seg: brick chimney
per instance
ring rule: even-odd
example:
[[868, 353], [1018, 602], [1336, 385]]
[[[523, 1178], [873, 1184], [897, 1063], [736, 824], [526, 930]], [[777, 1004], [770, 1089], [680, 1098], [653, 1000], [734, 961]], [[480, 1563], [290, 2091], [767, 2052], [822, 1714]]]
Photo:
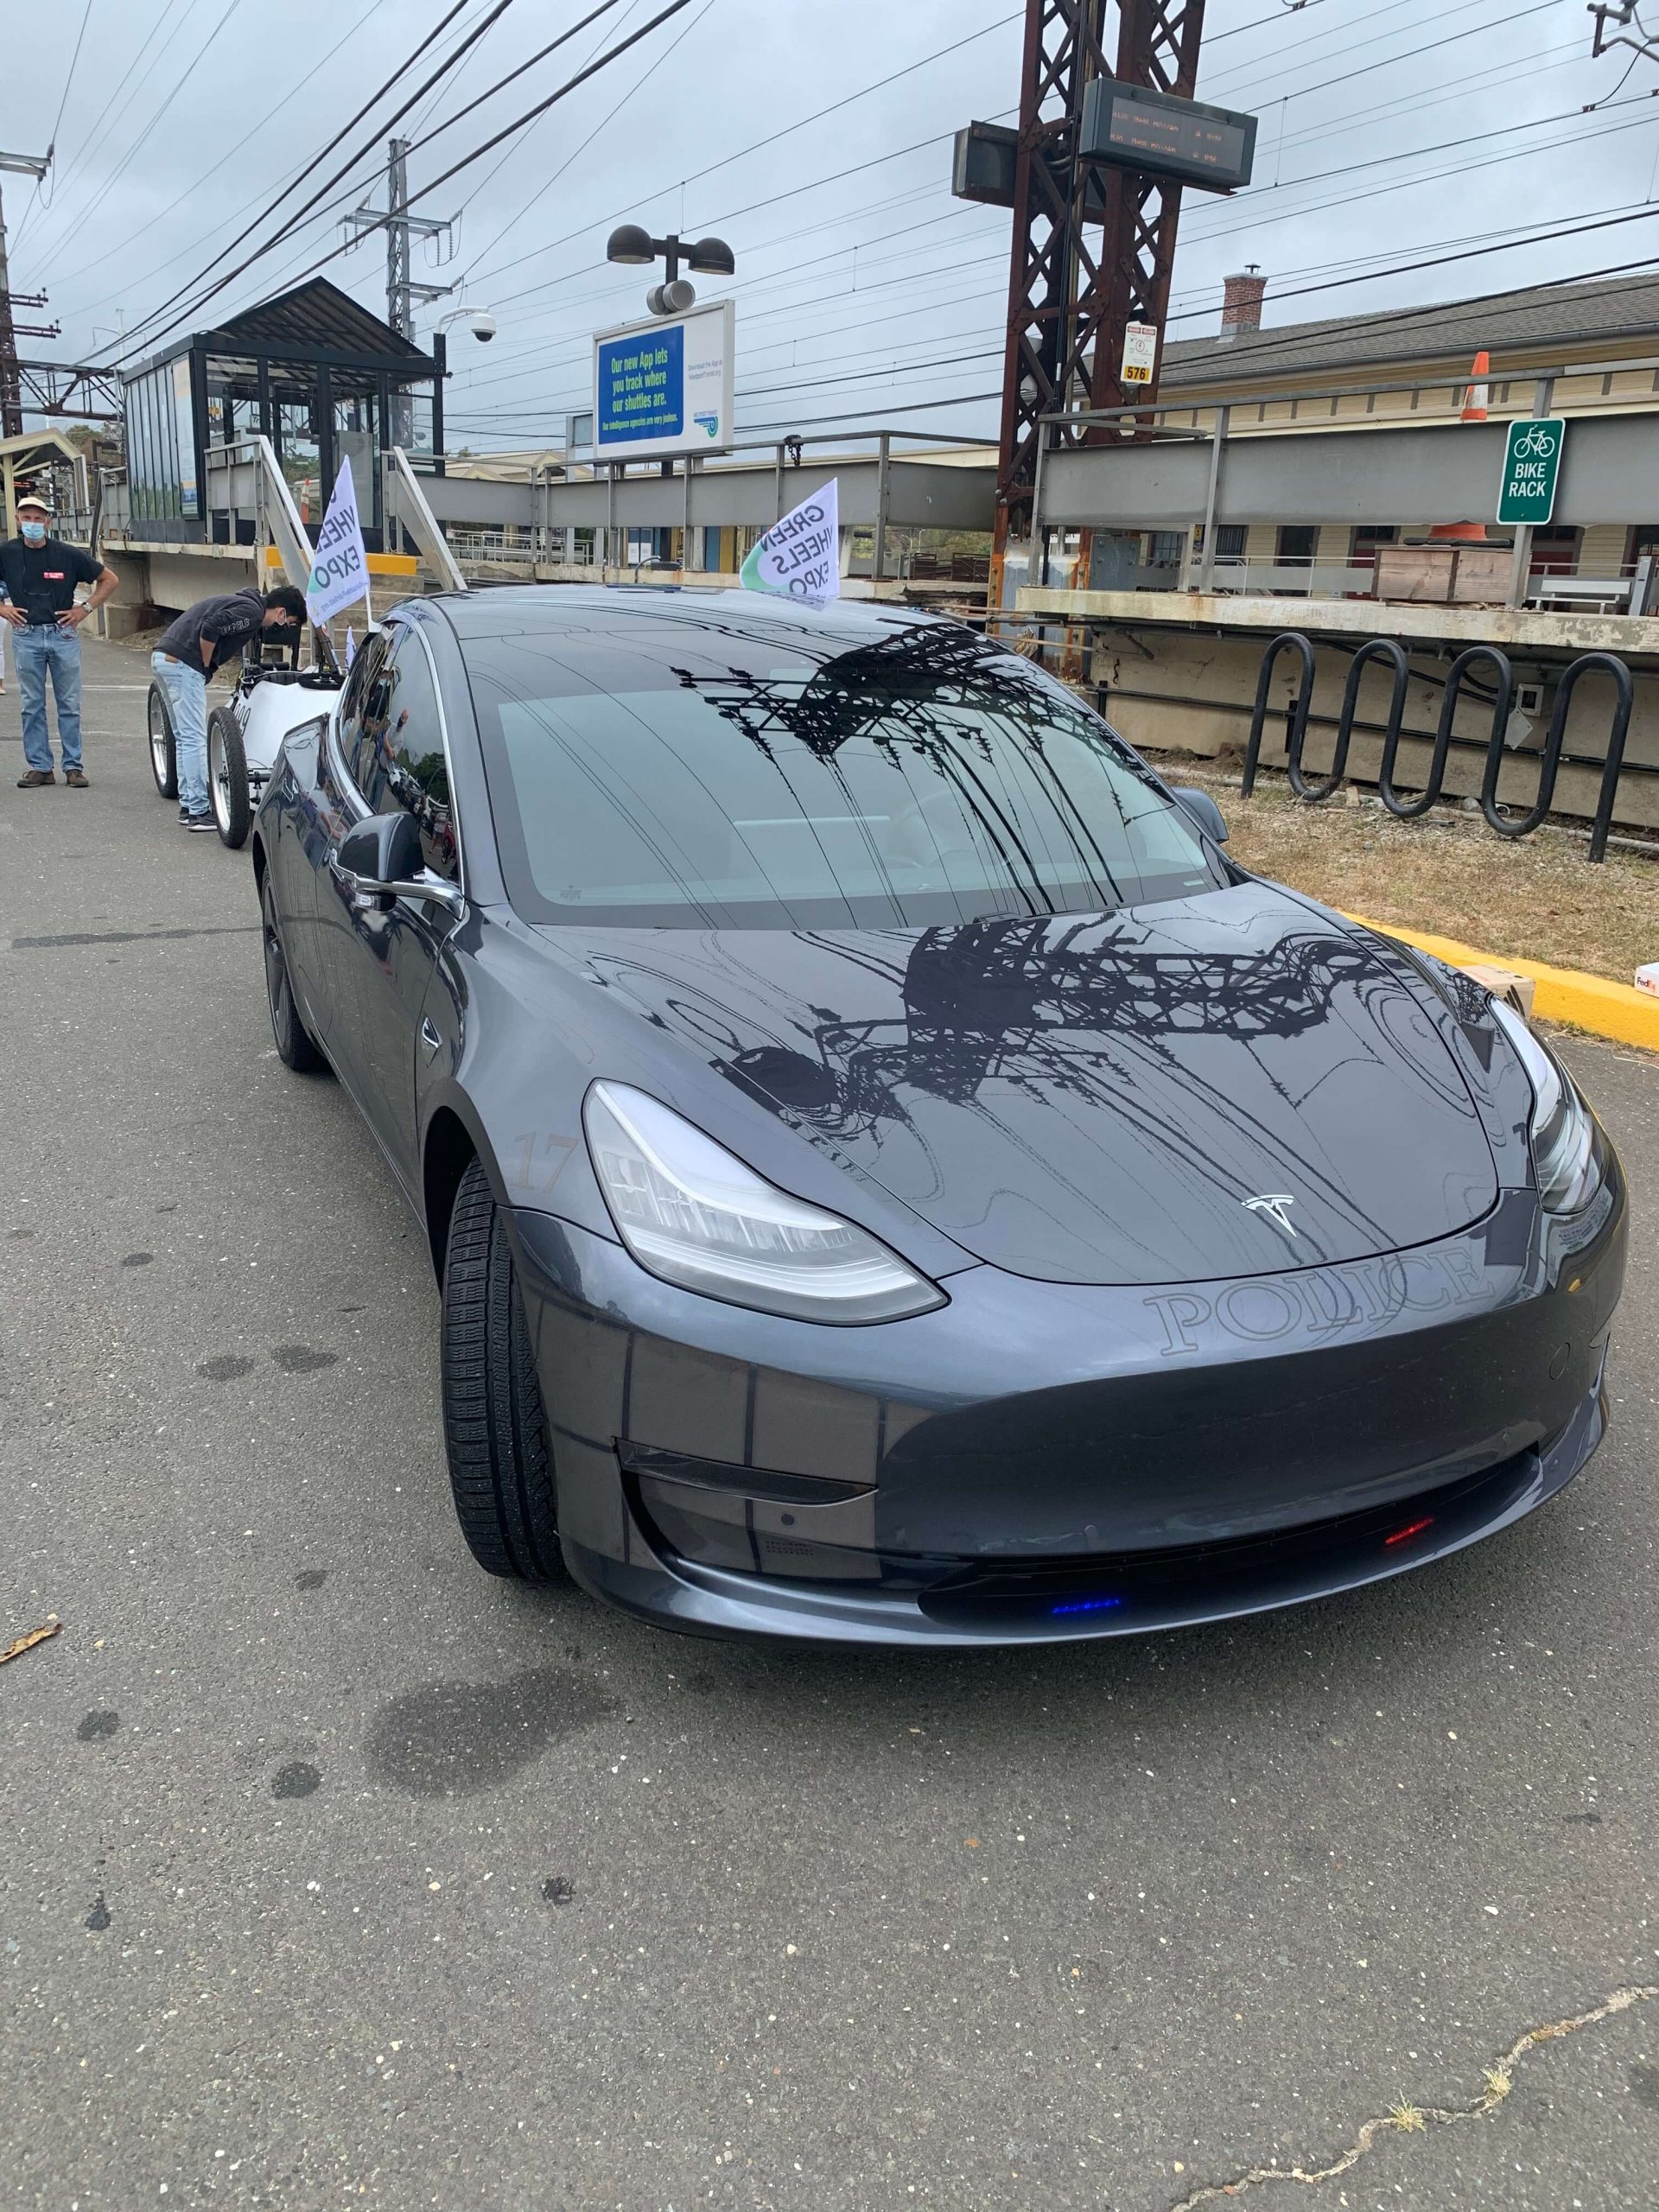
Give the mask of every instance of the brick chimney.
[[1250, 264], [1244, 272], [1225, 276], [1220, 336], [1223, 342], [1230, 342], [1240, 335], [1256, 332], [1261, 327], [1262, 302], [1268, 280], [1255, 264]]

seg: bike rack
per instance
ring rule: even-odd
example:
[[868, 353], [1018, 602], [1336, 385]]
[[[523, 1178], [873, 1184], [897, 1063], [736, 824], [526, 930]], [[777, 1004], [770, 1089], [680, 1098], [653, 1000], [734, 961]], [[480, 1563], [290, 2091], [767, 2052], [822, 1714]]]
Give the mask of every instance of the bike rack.
[[1607, 652], [1590, 652], [1570, 664], [1560, 678], [1541, 760], [1537, 795], [1532, 808], [1518, 820], [1508, 820], [1499, 810], [1497, 790], [1504, 755], [1502, 726], [1494, 724], [1479, 802], [1488, 824], [1499, 835], [1514, 841], [1529, 834], [1546, 818], [1553, 801], [1572, 696], [1580, 677], [1596, 670], [1609, 674], [1615, 683], [1616, 703], [1587, 857], [1595, 863], [1604, 859], [1633, 702], [1633, 686], [1627, 664]]
[[1332, 767], [1325, 779], [1310, 780], [1302, 773], [1301, 757], [1306, 716], [1302, 717], [1302, 728], [1294, 734], [1287, 754], [1287, 778], [1294, 795], [1310, 803], [1321, 804], [1334, 793], [1344, 779], [1360, 686], [1365, 667], [1372, 660], [1386, 660], [1393, 670], [1393, 683], [1384, 741], [1384, 758], [1390, 759], [1398, 741], [1407, 699], [1410, 673], [1408, 654], [1395, 640], [1378, 637], [1369, 641], [1354, 654], [1349, 671], [1338, 724]]
[[1400, 715], [1393, 713], [1383, 746], [1379, 771], [1379, 791], [1387, 810], [1399, 819], [1414, 819], [1427, 812], [1439, 800], [1461, 690], [1467, 670], [1478, 660], [1490, 660], [1497, 672], [1497, 680], [1488, 754], [1490, 763], [1494, 748], [1501, 748], [1509, 720], [1514, 684], [1512, 666], [1507, 656], [1495, 646], [1478, 643], [1459, 654], [1447, 672], [1427, 786], [1414, 799], [1401, 799], [1394, 784], [1394, 772], [1400, 733]]
[[1314, 652], [1311, 641], [1304, 633], [1285, 631], [1272, 639], [1265, 651], [1259, 676], [1241, 786], [1241, 796], [1247, 799], [1252, 795], [1267, 715], [1270, 680], [1278, 655], [1287, 648], [1298, 653], [1302, 676], [1298, 696], [1292, 701], [1287, 742], [1288, 757], [1299, 763], [1311, 706], [1314, 670]]

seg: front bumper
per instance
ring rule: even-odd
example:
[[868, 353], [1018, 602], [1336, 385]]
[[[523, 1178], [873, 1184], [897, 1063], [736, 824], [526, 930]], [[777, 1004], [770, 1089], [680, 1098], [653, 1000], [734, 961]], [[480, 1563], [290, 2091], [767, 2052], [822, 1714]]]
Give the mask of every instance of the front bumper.
[[575, 1579], [604, 1600], [686, 1631], [898, 1644], [957, 1645], [1123, 1634], [1234, 1617], [1362, 1586], [1464, 1548], [1531, 1512], [1582, 1467], [1603, 1434], [1602, 1365], [1624, 1270], [1627, 1208], [1616, 1161], [1597, 1203], [1567, 1231], [1517, 1192], [1470, 1234], [1383, 1260], [1162, 1291], [1032, 1283], [977, 1267], [947, 1280], [950, 1305], [911, 1320], [863, 1329], [819, 1328], [723, 1306], [655, 1281], [617, 1245], [543, 1214], [514, 1216], [522, 1280], [551, 1421], [564, 1552]]

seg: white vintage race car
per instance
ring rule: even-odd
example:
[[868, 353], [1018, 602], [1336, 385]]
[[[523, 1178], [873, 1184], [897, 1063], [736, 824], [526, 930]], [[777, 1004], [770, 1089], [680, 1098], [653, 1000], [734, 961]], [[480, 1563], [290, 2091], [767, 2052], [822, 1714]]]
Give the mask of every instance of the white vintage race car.
[[[209, 799], [223, 842], [234, 849], [242, 847], [248, 835], [253, 810], [269, 778], [281, 744], [287, 733], [327, 710], [341, 687], [344, 677], [329, 668], [285, 664], [280, 647], [269, 647], [272, 658], [245, 663], [230, 700], [210, 709], [207, 731]], [[165, 696], [153, 682], [148, 697], [148, 734], [152, 774], [162, 798], [177, 798], [175, 739]]]

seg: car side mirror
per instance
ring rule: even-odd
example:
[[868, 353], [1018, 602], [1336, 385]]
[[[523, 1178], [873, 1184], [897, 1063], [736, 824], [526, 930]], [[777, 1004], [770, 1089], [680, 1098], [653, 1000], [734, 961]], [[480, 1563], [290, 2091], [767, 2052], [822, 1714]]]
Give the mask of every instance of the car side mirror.
[[1224, 816], [1216, 800], [1206, 791], [1193, 787], [1173, 787], [1171, 794], [1194, 823], [1218, 846], [1228, 842], [1229, 833]]
[[392, 887], [407, 883], [420, 874], [424, 862], [418, 825], [408, 812], [397, 811], [373, 816], [354, 825], [340, 841], [335, 864], [340, 874], [355, 879], [359, 894], [370, 899], [383, 911], [390, 908], [397, 894]]

